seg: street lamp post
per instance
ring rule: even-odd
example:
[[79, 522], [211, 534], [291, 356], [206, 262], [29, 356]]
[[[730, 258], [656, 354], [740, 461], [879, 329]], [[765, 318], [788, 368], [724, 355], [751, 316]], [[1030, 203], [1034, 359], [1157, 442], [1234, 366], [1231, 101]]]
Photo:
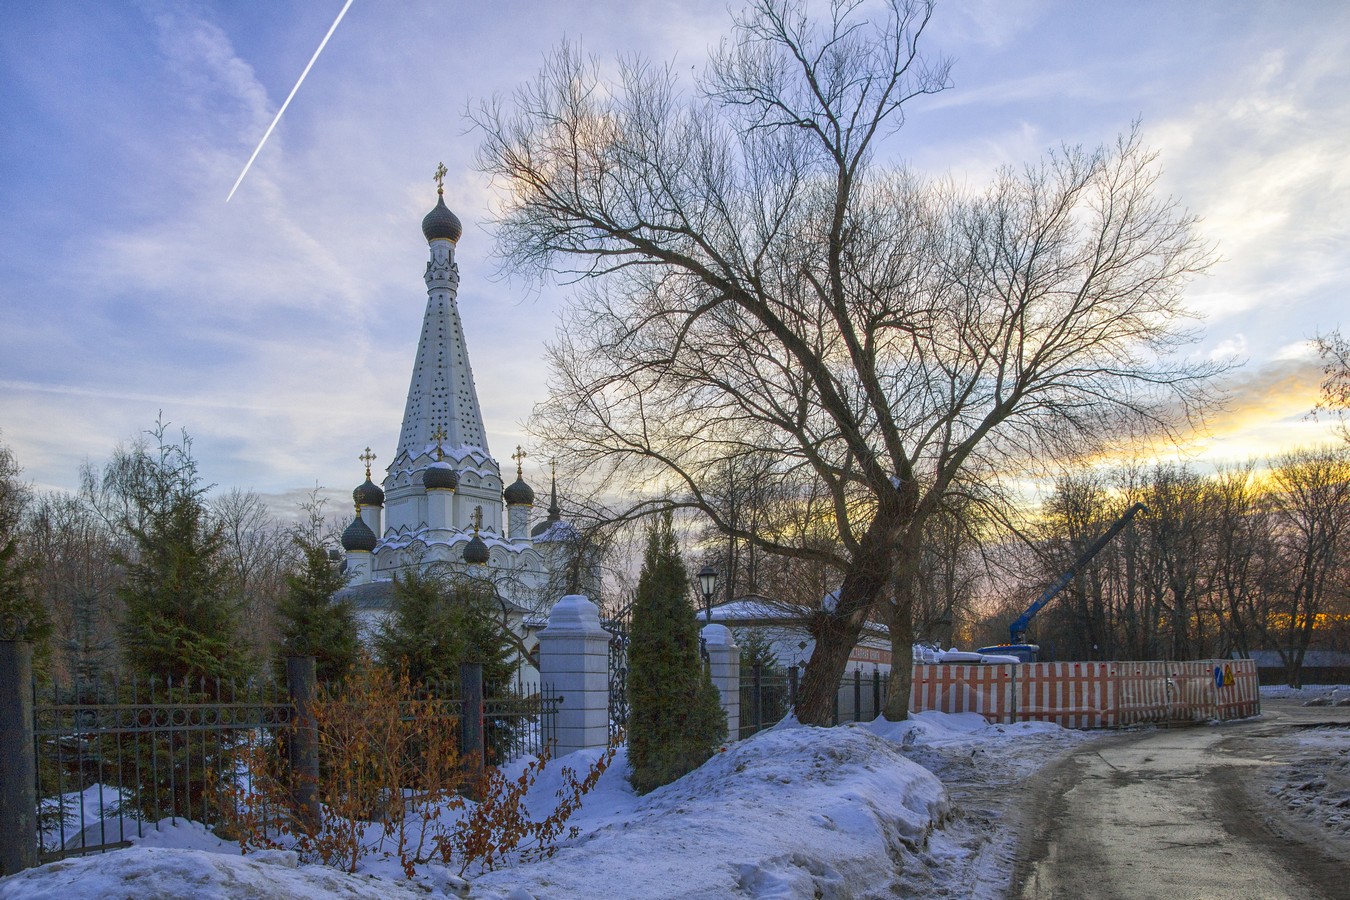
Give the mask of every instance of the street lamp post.
[[[711, 564], [707, 564], [697, 573], [697, 577], [704, 602], [705, 618], [705, 626], [711, 624], [711, 601], [718, 577], [718, 571]], [[706, 664], [710, 661], [706, 645], [706, 639], [700, 634], [700, 652]]]

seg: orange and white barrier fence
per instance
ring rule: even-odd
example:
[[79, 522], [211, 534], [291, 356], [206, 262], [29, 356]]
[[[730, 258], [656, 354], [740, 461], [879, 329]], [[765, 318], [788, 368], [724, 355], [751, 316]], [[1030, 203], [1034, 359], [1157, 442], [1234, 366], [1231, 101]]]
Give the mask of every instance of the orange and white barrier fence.
[[996, 725], [1019, 721], [1047, 721], [1073, 728], [1109, 728], [1149, 722], [1183, 722], [1238, 719], [1260, 713], [1259, 683], [1253, 660], [1203, 660], [1180, 662], [1081, 662], [978, 666], [974, 665], [914, 664], [910, 711], [977, 712]]
[[1254, 659], [1240, 660], [1217, 660], [1207, 661], [1211, 669], [1211, 676], [1217, 691], [1217, 717], [1222, 720], [1251, 717], [1260, 714], [1259, 679]]
[[1005, 723], [1010, 721], [1013, 709], [1014, 665], [915, 664], [910, 701], [910, 712], [935, 709], [947, 712], [973, 712], [981, 714], [990, 722]]
[[1112, 727], [1116, 725], [1116, 682], [1109, 662], [1055, 662], [1027, 664], [1016, 666], [1017, 703], [1014, 721], [1048, 721], [1070, 728], [1093, 728]]

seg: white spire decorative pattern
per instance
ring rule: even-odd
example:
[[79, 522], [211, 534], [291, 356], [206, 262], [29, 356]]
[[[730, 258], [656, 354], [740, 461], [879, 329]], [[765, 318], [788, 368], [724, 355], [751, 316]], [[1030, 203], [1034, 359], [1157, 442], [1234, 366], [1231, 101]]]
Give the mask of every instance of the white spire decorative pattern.
[[454, 243], [445, 237], [430, 240], [430, 256], [425, 277], [428, 290], [428, 300], [406, 403], [396, 462], [406, 464], [434, 451], [436, 433], [444, 432], [447, 448], [478, 448], [486, 456], [490, 456], [461, 321], [456, 302], [459, 277], [454, 258]]

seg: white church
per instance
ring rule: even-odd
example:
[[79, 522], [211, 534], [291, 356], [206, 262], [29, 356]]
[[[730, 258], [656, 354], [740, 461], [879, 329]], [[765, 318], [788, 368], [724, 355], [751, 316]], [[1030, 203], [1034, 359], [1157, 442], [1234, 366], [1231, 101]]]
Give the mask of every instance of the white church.
[[562, 592], [596, 593], [599, 586], [596, 566], [586, 566], [585, 583], [568, 589], [560, 576], [578, 550], [578, 530], [561, 518], [554, 474], [548, 515], [531, 526], [536, 492], [522, 479], [522, 452], [517, 447], [515, 480], [505, 487], [501, 466], [490, 453], [457, 302], [460, 277], [454, 255], [463, 226], [443, 200], [444, 165], [437, 170], [438, 201], [421, 223], [430, 254], [424, 277], [428, 296], [397, 448], [380, 487], [371, 481], [371, 448], [360, 457], [366, 464], [366, 481], [353, 491], [356, 515], [342, 536], [348, 585], [343, 592], [353, 599], [363, 631], [371, 630], [388, 612], [395, 574], [439, 566], [492, 581], [516, 631], [524, 637]]

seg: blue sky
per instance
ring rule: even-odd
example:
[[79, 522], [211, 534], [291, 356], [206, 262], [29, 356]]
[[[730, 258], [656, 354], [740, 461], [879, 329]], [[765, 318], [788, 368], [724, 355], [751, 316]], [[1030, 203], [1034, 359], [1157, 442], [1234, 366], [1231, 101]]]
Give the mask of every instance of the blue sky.
[[[546, 383], [542, 352], [567, 291], [499, 277], [489, 227], [492, 190], [472, 164], [478, 138], [468, 130], [465, 108], [532, 77], [545, 53], [565, 36], [601, 58], [634, 52], [696, 68], [731, 21], [723, 2], [540, 3], [356, 0], [231, 202], [224, 198], [343, 1], [5, 3], [0, 17], [0, 434], [39, 488], [74, 488], [82, 461], [102, 462], [113, 446], [164, 418], [190, 431], [207, 480], [268, 495], [279, 513], [316, 482], [342, 495], [362, 479], [357, 454], [370, 444], [381, 468], [393, 455], [425, 298], [420, 219], [435, 201], [432, 169], [446, 162], [446, 201], [462, 220], [460, 305], [493, 454], [506, 461]], [[1198, 354], [1246, 359], [1230, 379], [1233, 400], [1189, 450], [1199, 459], [1238, 458], [1323, 439], [1326, 427], [1302, 419], [1314, 400], [1319, 370], [1303, 343], [1314, 333], [1344, 324], [1350, 261], [1350, 5], [1338, 2], [986, 2], [941, 5], [927, 46], [954, 58], [953, 90], [912, 104], [905, 128], [885, 145], [888, 159], [977, 186], [999, 165], [1021, 165], [1060, 143], [1108, 142], [1138, 118], [1147, 143], [1161, 153], [1164, 187], [1198, 215], [1224, 260], [1188, 291], [1191, 303], [1208, 316]], [[547, 452], [541, 449], [526, 464], [540, 485]]]

